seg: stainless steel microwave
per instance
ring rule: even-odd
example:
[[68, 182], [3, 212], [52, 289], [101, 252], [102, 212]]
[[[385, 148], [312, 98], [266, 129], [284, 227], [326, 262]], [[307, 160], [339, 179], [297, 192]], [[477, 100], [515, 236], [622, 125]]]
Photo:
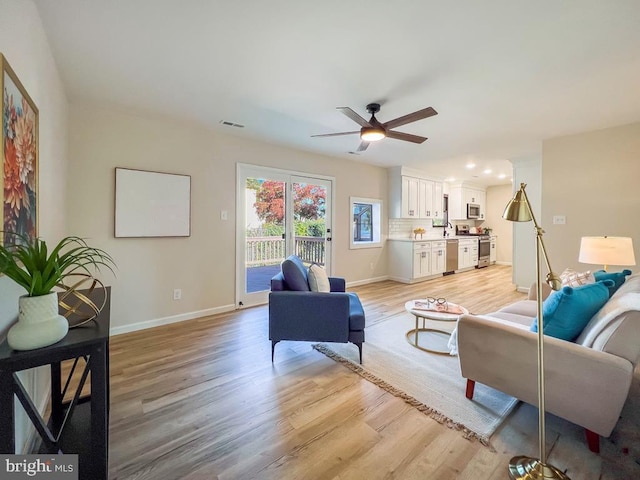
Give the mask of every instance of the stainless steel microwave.
[[472, 204], [471, 203], [467, 204], [467, 219], [479, 219], [480, 217], [480, 205], [476, 204]]

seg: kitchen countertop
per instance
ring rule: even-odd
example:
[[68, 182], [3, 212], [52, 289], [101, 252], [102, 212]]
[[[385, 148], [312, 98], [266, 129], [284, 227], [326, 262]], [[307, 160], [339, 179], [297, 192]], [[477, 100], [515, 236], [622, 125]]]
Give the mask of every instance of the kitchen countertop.
[[451, 239], [464, 239], [477, 238], [474, 236], [467, 236], [469, 235], [457, 236], [453, 235], [448, 237], [429, 237], [414, 239], [415, 238], [397, 237], [391, 237], [387, 240], [393, 241], [416, 242], [437, 241], [441, 241]]

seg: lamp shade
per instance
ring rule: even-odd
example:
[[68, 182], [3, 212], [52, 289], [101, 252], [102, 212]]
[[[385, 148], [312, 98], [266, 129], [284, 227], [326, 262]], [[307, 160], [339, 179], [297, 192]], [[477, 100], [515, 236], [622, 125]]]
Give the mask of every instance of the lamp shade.
[[503, 214], [503, 218], [509, 221], [518, 222], [527, 222], [532, 220], [530, 208], [528, 201], [524, 192], [525, 184], [523, 183], [512, 199], [507, 205]]
[[634, 252], [632, 238], [628, 237], [614, 237], [605, 236], [601, 237], [582, 237], [578, 262], [582, 263], [626, 266], [636, 265]]

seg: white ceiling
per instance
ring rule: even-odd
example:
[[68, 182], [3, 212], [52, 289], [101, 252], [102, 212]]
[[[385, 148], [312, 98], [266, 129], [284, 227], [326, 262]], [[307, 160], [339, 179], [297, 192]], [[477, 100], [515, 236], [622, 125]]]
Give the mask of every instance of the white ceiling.
[[[489, 185], [510, 181], [510, 159], [540, 154], [542, 139], [640, 121], [640, 2], [636, 0], [534, 0], [439, 0], [238, 0], [35, 0], [71, 102], [112, 105], [199, 122], [217, 130], [310, 151], [383, 166], [405, 165], [437, 175]], [[346, 105], [368, 119], [365, 106], [373, 101], [383, 104], [378, 119], [383, 122], [432, 105], [440, 114], [396, 129], [430, 138], [420, 145], [386, 138], [359, 155], [348, 154], [360, 144], [357, 135], [328, 138], [310, 138], [314, 134], [359, 130], [359, 126], [335, 109]], [[245, 125], [242, 129], [220, 125], [223, 120]], [[477, 165], [470, 171], [463, 166], [470, 161]], [[508, 175], [504, 181], [497, 178], [499, 172]]]

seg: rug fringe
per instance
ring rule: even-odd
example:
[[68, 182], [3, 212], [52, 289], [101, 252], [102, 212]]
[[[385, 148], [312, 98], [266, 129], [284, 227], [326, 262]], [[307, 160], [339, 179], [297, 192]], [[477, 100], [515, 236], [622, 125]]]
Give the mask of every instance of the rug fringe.
[[491, 445], [488, 439], [467, 428], [465, 425], [454, 421], [431, 407], [421, 402], [414, 397], [399, 389], [391, 385], [387, 382], [372, 374], [359, 365], [341, 356], [322, 344], [314, 344], [313, 348], [323, 354], [335, 361], [345, 366], [367, 380], [395, 396], [400, 398], [410, 405], [439, 423], [448, 427], [448, 428], [460, 431], [465, 439], [478, 442], [487, 447], [493, 452], [496, 452], [495, 448]]

